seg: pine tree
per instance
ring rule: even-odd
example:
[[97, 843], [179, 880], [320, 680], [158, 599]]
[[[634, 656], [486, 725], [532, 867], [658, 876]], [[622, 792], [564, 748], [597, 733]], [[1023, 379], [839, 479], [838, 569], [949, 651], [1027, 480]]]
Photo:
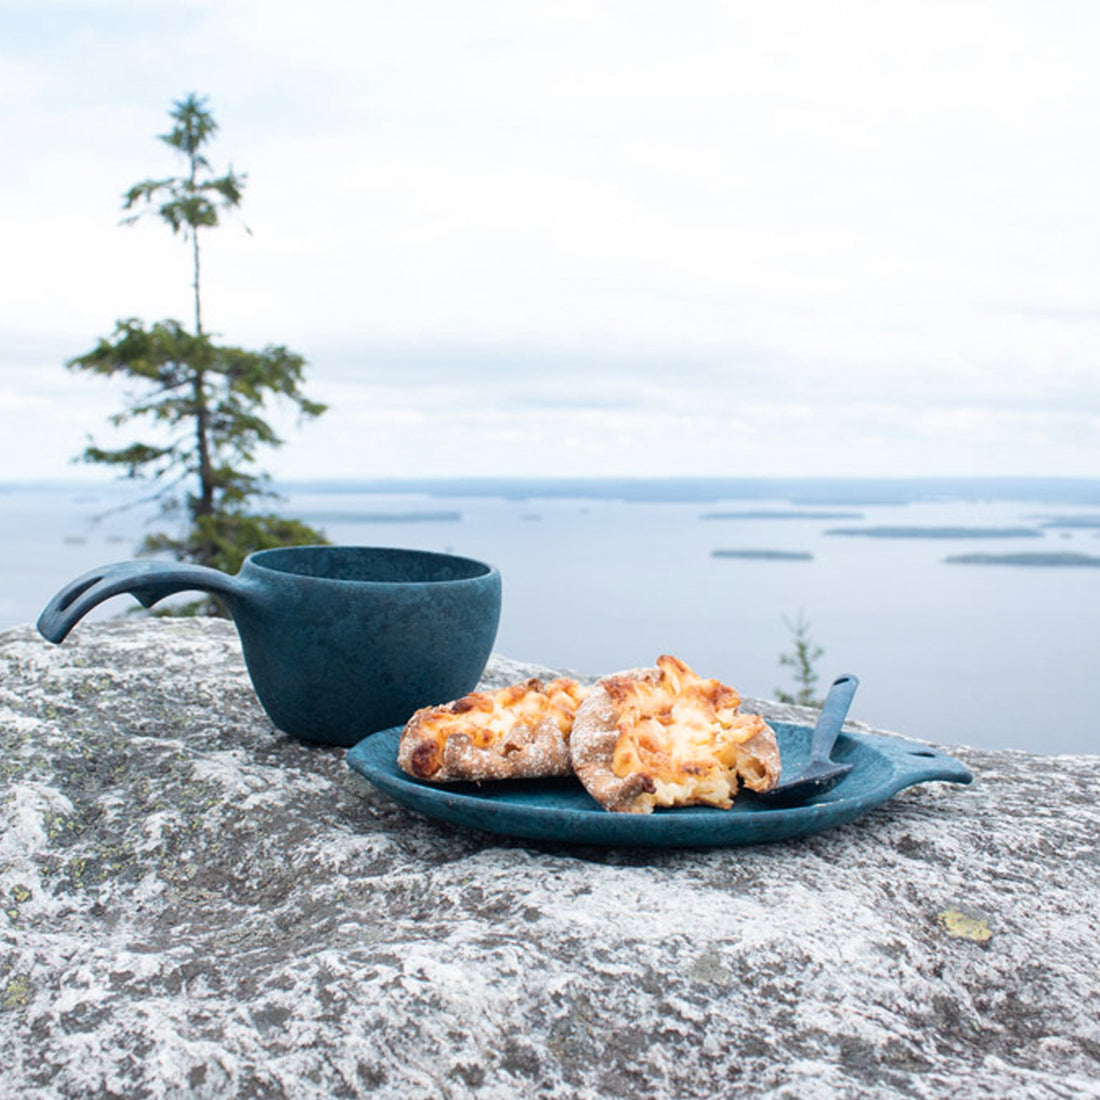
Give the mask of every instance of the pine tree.
[[[124, 379], [128, 384], [126, 405], [109, 419], [115, 428], [137, 421], [151, 422], [161, 429], [153, 441], [136, 441], [112, 450], [89, 443], [79, 459], [120, 469], [126, 477], [153, 481], [163, 516], [183, 518], [183, 531], [153, 533], [144, 540], [139, 553], [167, 552], [178, 558], [235, 573], [246, 554], [266, 547], [326, 542], [323, 534], [296, 520], [250, 510], [253, 503], [274, 497], [268, 475], [254, 471], [257, 450], [283, 444], [262, 413], [269, 399], [280, 399], [296, 407], [301, 418], [318, 417], [326, 407], [306, 398], [301, 388], [306, 360], [283, 346], [269, 345], [258, 351], [219, 344], [203, 328], [202, 314], [200, 232], [219, 226], [222, 214], [239, 207], [247, 177], [231, 170], [215, 176], [203, 150], [219, 129], [204, 100], [192, 94], [173, 104], [171, 131], [159, 137], [186, 161], [185, 175], [138, 182], [123, 195], [124, 225], [150, 213], [158, 217], [190, 245], [194, 310], [193, 332], [171, 318], [147, 326], [135, 317], [118, 321], [111, 337], [100, 339], [93, 350], [68, 362], [69, 369]], [[202, 601], [191, 609], [218, 614], [211, 601]]]

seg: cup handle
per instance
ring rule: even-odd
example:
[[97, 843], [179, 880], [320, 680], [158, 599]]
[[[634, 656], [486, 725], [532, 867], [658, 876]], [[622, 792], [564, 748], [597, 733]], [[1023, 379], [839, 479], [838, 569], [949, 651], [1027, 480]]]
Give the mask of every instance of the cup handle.
[[180, 591], [197, 590], [228, 598], [231, 604], [241, 590], [241, 583], [237, 578], [211, 568], [189, 563], [136, 560], [117, 563], [94, 569], [70, 582], [51, 599], [38, 619], [37, 628], [48, 641], [60, 643], [80, 619], [96, 606], [111, 597], [127, 592], [133, 594], [143, 606], [150, 607], [164, 597]]

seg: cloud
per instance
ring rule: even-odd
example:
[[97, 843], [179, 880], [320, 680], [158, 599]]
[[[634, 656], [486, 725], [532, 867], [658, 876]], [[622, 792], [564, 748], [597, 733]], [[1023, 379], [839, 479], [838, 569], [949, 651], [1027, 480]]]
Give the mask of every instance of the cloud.
[[[1097, 286], [1099, 154], [1082, 138], [1100, 112], [1100, 82], [1092, 54], [1100, 11], [1086, 4], [858, 2], [840, 7], [788, 0], [766, 5], [595, 0], [380, 3], [200, 0], [160, 7], [132, 0], [16, 1], [0, 17], [0, 91], [9, 171], [0, 182], [0, 201], [13, 212], [0, 279], [7, 331], [0, 335], [0, 368], [62, 362], [110, 331], [117, 316], [189, 317], [188, 251], [161, 225], [118, 228], [120, 194], [131, 181], [179, 168], [158, 141], [170, 102], [191, 89], [208, 96], [222, 129], [210, 158], [249, 172], [243, 216], [203, 242], [205, 316], [229, 343], [285, 343], [309, 358], [311, 385], [333, 405], [325, 431], [288, 432], [319, 471], [348, 464], [374, 432], [416, 472], [480, 469], [498, 461], [551, 469], [561, 462], [735, 474], [749, 462], [797, 472], [890, 468], [1085, 472], [1096, 459], [1081, 410], [1100, 407], [1100, 338], [1087, 288]], [[94, 427], [92, 407], [68, 378], [56, 400], [72, 403], [66, 421]], [[11, 420], [13, 454], [43, 431]]]
[[1059, 326], [1066, 322], [1073, 324], [1100, 324], [1100, 308], [1089, 306], [1074, 307], [1069, 305], [1062, 307], [1051, 307], [1019, 305], [1001, 307], [998, 312], [1010, 317], [1049, 322]]

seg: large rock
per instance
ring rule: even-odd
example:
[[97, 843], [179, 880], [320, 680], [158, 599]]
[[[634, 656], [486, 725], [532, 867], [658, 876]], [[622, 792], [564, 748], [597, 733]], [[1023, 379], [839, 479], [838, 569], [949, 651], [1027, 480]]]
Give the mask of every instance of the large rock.
[[[0, 893], [6, 911], [0, 967], [0, 1095], [34, 1097], [541, 1097], [1100, 1097], [1100, 767], [1097, 759], [956, 750], [978, 777], [970, 788], [932, 783], [908, 790], [856, 823], [798, 841], [760, 847], [691, 851], [577, 849], [534, 845], [445, 827], [402, 810], [345, 767], [343, 750], [305, 746], [272, 729], [251, 692], [233, 628], [224, 622], [145, 620], [82, 626], [58, 649], [24, 627], [0, 635]], [[494, 658], [490, 683], [525, 676], [530, 668]]]

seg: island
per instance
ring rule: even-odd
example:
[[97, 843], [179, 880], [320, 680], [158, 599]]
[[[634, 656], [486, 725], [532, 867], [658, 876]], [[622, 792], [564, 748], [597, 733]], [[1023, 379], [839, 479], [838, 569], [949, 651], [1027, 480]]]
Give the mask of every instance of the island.
[[1073, 529], [1083, 530], [1100, 529], [1100, 515], [1082, 515], [1080, 516], [1056, 516], [1045, 521], [1040, 525], [1044, 528]]
[[398, 512], [366, 511], [317, 511], [301, 513], [302, 518], [310, 523], [333, 524], [415, 523], [447, 522], [459, 522], [462, 515], [460, 511], [420, 511]]
[[789, 520], [863, 520], [864, 514], [860, 512], [792, 510], [750, 510], [748, 511], [713, 512], [703, 513], [699, 518], [704, 521], [721, 520], [770, 520], [774, 519]]
[[1053, 552], [1049, 553], [1019, 553], [997, 554], [977, 553], [947, 556], [944, 561], [950, 564], [1027, 566], [1032, 567], [1100, 567], [1100, 557], [1080, 553], [1068, 552], [1062, 553]]
[[782, 561], [808, 561], [813, 560], [813, 556], [810, 552], [769, 549], [716, 549], [711, 552], [711, 556], [717, 558], [727, 558], [753, 560]]
[[1023, 538], [1043, 537], [1042, 532], [1031, 527], [972, 527], [950, 526], [877, 526], [857, 528], [835, 528], [827, 530], [824, 534], [835, 536], [852, 536], [891, 539], [930, 539]]

